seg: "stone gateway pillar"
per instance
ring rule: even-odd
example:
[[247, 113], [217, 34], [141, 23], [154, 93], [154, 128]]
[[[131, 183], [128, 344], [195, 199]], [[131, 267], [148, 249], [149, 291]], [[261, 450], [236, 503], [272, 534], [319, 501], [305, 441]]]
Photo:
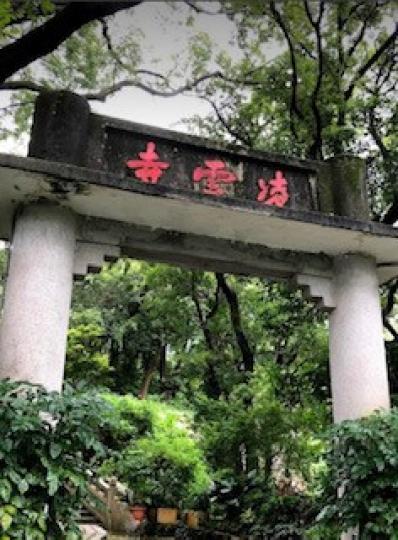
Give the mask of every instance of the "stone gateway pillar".
[[73, 278], [73, 269], [75, 253], [75, 218], [71, 211], [48, 203], [42, 204], [38, 203], [24, 207], [16, 217], [10, 252], [10, 263], [5, 293], [3, 317], [0, 328], [0, 378], [8, 378], [42, 384], [49, 390], [61, 390], [63, 378], [67, 333]]
[[370, 257], [349, 254], [337, 257], [335, 263], [334, 293], [336, 306], [330, 316], [330, 364], [334, 420], [338, 422], [348, 419], [356, 419], [367, 415], [377, 409], [387, 409], [390, 405], [380, 300], [375, 262]]

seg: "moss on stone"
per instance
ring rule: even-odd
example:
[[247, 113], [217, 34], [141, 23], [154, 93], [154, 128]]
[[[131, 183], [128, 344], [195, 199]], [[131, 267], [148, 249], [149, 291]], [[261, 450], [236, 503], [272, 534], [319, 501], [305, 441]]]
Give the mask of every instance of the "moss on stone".
[[320, 170], [319, 185], [319, 192], [321, 211], [326, 212], [332, 212], [337, 215], [347, 216], [353, 218], [365, 220], [369, 220], [369, 208], [367, 196], [366, 181], [366, 166], [364, 160], [355, 156], [343, 155], [334, 157], [323, 163]]

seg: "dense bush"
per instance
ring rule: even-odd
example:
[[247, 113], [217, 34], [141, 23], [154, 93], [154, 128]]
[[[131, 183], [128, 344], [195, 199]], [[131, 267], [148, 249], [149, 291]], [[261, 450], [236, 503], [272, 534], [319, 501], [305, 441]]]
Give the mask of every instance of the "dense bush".
[[398, 539], [398, 410], [394, 409], [390, 412], [380, 412], [358, 421], [347, 421], [333, 428], [331, 443], [326, 455], [326, 468], [322, 503], [324, 507], [319, 517], [320, 522], [336, 527], [340, 532], [359, 524], [359, 532], [361, 540], [374, 539]]
[[110, 406], [97, 395], [67, 387], [62, 395], [48, 392], [40, 387], [22, 383], [16, 383], [2, 380], [0, 384], [0, 539], [23, 538], [27, 540], [61, 539], [73, 540], [80, 538], [77, 519], [83, 498], [87, 495], [86, 486], [90, 471], [94, 473], [99, 462], [106, 454], [105, 448], [99, 439], [99, 433], [106, 423], [104, 411]]
[[230, 532], [239, 535], [252, 535], [256, 538], [265, 538], [293, 540], [302, 539], [316, 516], [316, 507], [314, 497], [307, 493], [293, 492], [286, 494], [280, 493], [275, 485], [274, 479], [257, 470], [253, 470], [239, 479], [230, 474], [217, 481], [211, 494], [210, 517], [213, 528]]
[[127, 484], [132, 491], [135, 500], [156, 506], [167, 506], [196, 505], [199, 499], [205, 494], [209, 487], [210, 479], [205, 460], [192, 431], [189, 414], [152, 400], [140, 400], [131, 396], [106, 395], [105, 397], [115, 408], [116, 420], [119, 425], [119, 442], [124, 436], [135, 435], [127, 445], [104, 465], [103, 470], [105, 474], [114, 474]]

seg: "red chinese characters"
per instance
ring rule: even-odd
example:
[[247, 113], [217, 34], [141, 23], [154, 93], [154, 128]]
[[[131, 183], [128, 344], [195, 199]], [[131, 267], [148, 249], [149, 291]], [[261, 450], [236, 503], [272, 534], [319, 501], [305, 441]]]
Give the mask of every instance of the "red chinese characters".
[[156, 151], [156, 146], [154, 142], [147, 142], [146, 151], [139, 153], [140, 160], [128, 160], [126, 163], [127, 167], [134, 170], [135, 177], [142, 182], [145, 183], [157, 184], [164, 171], [171, 165], [167, 162], [159, 161], [159, 157]]
[[193, 172], [193, 182], [196, 183], [204, 182], [204, 186], [200, 191], [205, 194], [217, 196], [221, 196], [225, 195], [225, 190], [223, 186], [226, 184], [231, 184], [237, 182], [238, 179], [234, 173], [226, 168], [226, 164], [222, 161], [216, 160], [205, 160], [206, 167], [196, 167]]
[[275, 176], [267, 183], [262, 177], [258, 181], [259, 192], [256, 200], [265, 204], [280, 207], [284, 207], [288, 200], [289, 199], [288, 184], [281, 171], [276, 171]]

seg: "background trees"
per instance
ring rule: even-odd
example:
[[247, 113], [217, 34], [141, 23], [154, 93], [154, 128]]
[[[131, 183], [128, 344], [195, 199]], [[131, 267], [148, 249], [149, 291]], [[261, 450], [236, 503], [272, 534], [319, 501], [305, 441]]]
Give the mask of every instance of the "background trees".
[[[190, 413], [213, 478], [211, 511], [216, 527], [239, 531], [264, 531], [280, 526], [291, 532], [294, 522], [298, 534], [314, 515], [310, 500], [311, 488], [322, 444], [318, 436], [329, 423], [329, 388], [327, 368], [327, 330], [323, 316], [302, 298], [300, 293], [287, 287], [257, 279], [216, 275], [159, 265], [122, 260], [76, 285], [67, 355], [66, 377], [75, 382], [85, 377], [89, 384], [102, 384], [113, 390], [151, 400], [160, 399]], [[268, 521], [273, 505], [278, 505], [285, 524], [277, 520], [272, 526]], [[285, 503], [301, 509], [289, 520], [282, 510]], [[122, 470], [122, 474], [139, 478], [139, 471]], [[137, 456], [137, 450], [127, 450], [128, 455]]]

